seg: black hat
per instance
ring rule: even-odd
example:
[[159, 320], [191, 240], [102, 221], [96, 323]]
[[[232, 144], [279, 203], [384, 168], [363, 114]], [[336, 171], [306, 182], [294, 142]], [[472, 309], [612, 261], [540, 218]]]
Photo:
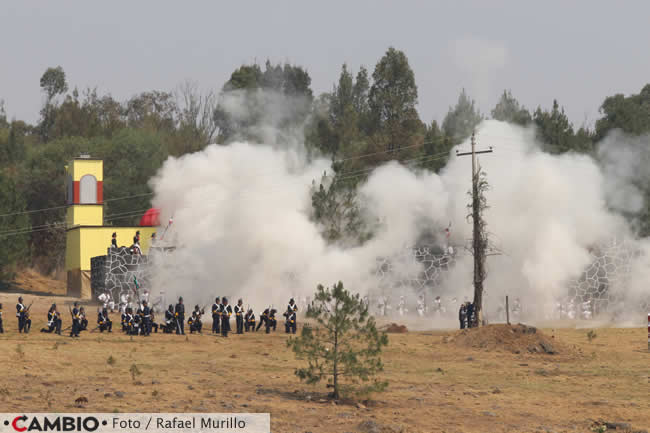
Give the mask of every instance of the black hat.
[[140, 234], [140, 233], [139, 229], [137, 232], [136, 230], [136, 235]]
[[199, 309], [200, 308], [198, 304], [196, 306], [195, 304], [195, 309]]
[[241, 297], [239, 300], [238, 298], [238, 303], [243, 303], [243, 301]]
[[113, 232], [112, 235], [112, 237], [116, 237], [116, 232]]
[[218, 295], [215, 300], [216, 303], [219, 303], [220, 302], [220, 298]]
[[143, 305], [147, 305], [147, 301], [145, 300], [143, 300], [142, 303]]
[[228, 301], [226, 297], [223, 297], [222, 300], [222, 302], [227, 303]]
[[295, 298], [291, 298], [289, 302], [291, 302], [289, 303], [295, 302], [294, 299]]
[[20, 296], [18, 299], [19, 302], [22, 302], [23, 300], [22, 296], [21, 298]]
[[75, 301], [73, 305], [76, 306], [78, 306], [78, 301]]
[[171, 304], [169, 304], [169, 309], [172, 310], [173, 309], [173, 305]]
[[181, 297], [183, 296], [179, 297], [179, 302], [182, 302], [183, 301], [183, 297]]

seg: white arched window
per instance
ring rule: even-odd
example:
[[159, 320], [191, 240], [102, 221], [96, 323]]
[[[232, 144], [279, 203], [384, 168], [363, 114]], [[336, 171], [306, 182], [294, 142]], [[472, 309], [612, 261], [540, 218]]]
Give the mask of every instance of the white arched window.
[[92, 175], [84, 175], [80, 180], [80, 204], [97, 204], [97, 182], [96, 178]]

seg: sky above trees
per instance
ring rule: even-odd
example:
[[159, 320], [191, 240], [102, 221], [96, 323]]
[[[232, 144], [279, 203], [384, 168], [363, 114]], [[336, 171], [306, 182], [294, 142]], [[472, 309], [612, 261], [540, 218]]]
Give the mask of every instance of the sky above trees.
[[0, 98], [4, 99], [8, 116], [36, 123], [44, 97], [38, 85], [42, 72], [52, 65], [62, 65], [70, 82], [82, 88], [97, 87], [100, 93], [108, 92], [121, 101], [147, 89], [170, 89], [189, 78], [197, 81], [202, 88], [218, 91], [238, 66], [257, 62], [262, 66], [268, 57], [275, 63], [287, 62], [304, 66], [311, 76], [314, 95], [330, 90], [343, 62], [356, 72], [362, 64], [371, 70], [389, 45], [405, 52], [413, 69], [418, 90], [418, 111], [423, 122], [441, 121], [450, 107], [456, 104], [460, 90], [465, 87], [483, 113], [489, 113], [505, 89], [509, 89], [525, 107], [551, 106], [554, 98], [566, 109], [569, 119], [577, 128], [586, 122], [591, 127], [599, 116], [598, 108], [607, 95], [637, 93], [650, 78], [650, 32], [647, 27], [650, 3], [632, 0], [621, 5], [606, 1], [542, 2], [438, 2], [334, 1], [322, 2], [209, 2], [188, 4], [168, 1], [89, 3], [35, 3], [16, 1], [5, 3], [0, 21], [0, 37], [3, 42], [3, 66], [0, 70]]

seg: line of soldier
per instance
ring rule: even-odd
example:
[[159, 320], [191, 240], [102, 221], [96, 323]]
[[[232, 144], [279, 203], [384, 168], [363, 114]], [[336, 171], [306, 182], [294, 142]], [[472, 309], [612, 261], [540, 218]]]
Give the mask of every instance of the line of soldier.
[[[127, 307], [123, 313], [121, 319], [122, 331], [129, 335], [138, 335], [149, 336], [152, 330], [157, 333], [159, 328], [165, 333], [174, 333], [184, 335], [185, 307], [181, 296], [175, 307], [170, 304], [168, 309], [165, 313], [165, 323], [160, 325], [155, 322], [154, 311], [144, 299], [135, 313], [131, 307]], [[230, 318], [234, 311], [236, 322], [236, 333], [255, 332], [264, 325], [267, 334], [276, 330], [277, 322], [275, 317], [277, 310], [272, 308], [265, 309], [260, 316], [260, 323], [256, 325], [256, 318], [251, 308], [244, 314], [243, 300], [239, 299], [233, 310], [225, 297], [221, 298], [217, 297], [212, 307], [212, 332], [227, 337], [230, 330]], [[75, 301], [73, 307], [70, 311], [72, 323], [65, 331], [70, 328], [70, 337], [79, 337], [80, 332], [88, 329], [88, 321], [83, 307], [79, 307], [79, 303]], [[47, 326], [41, 329], [41, 332], [61, 335], [62, 329], [62, 320], [56, 304], [52, 304], [47, 314]], [[28, 315], [31, 304], [26, 308], [20, 296], [16, 307], [19, 332], [28, 333], [31, 327], [31, 320]], [[296, 315], [298, 308], [292, 297], [285, 312], [285, 332], [295, 334], [297, 327]], [[202, 333], [202, 322], [201, 318], [204, 314], [204, 309], [196, 305], [187, 321], [191, 333]], [[97, 330], [112, 332], [112, 324], [106, 306], [98, 310], [97, 327], [90, 332]], [[0, 333], [4, 333], [2, 318], [2, 304], [0, 304]]]

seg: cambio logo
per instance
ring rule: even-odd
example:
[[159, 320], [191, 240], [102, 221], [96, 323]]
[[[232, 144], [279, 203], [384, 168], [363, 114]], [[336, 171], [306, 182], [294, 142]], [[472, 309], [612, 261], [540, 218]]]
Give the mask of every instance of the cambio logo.
[[[98, 429], [100, 424], [99, 420], [93, 416], [85, 417], [36, 417], [30, 418], [25, 415], [14, 418], [11, 422], [11, 426], [16, 432], [37, 431], [64, 431], [62, 432], [83, 431], [92, 432]], [[9, 421], [5, 421], [5, 425], [9, 425]], [[106, 425], [105, 421], [101, 424]]]

